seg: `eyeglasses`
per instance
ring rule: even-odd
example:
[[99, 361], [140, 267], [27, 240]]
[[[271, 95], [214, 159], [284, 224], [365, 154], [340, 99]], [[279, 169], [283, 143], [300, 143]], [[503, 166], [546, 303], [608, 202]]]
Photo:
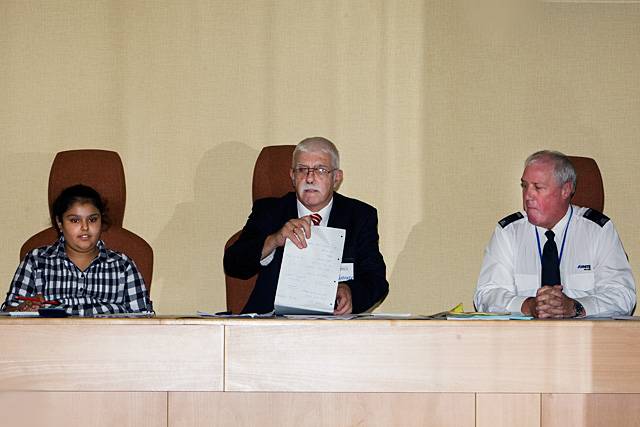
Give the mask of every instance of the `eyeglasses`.
[[312, 172], [317, 176], [325, 177], [332, 172], [338, 169], [329, 169], [325, 167], [312, 167], [298, 166], [293, 169], [294, 173], [299, 176], [308, 176], [309, 173]]

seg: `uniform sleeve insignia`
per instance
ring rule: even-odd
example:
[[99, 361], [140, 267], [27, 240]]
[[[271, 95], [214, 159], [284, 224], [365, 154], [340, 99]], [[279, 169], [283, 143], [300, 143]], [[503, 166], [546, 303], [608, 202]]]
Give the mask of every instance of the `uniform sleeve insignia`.
[[596, 210], [590, 208], [582, 215], [586, 218], [592, 221], [602, 227], [611, 219], [602, 213]]
[[507, 216], [499, 221], [498, 224], [503, 228], [514, 222], [523, 218], [524, 218], [524, 216], [521, 212], [517, 212]]

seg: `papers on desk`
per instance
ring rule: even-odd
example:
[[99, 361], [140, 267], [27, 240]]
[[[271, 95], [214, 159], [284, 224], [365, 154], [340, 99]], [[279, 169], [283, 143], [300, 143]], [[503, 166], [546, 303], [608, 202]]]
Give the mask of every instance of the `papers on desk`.
[[350, 314], [342, 315], [312, 315], [288, 314], [283, 317], [287, 319], [300, 320], [349, 320], [353, 319], [357, 317], [357, 315]]
[[534, 318], [532, 316], [528, 316], [506, 312], [504, 313], [496, 313], [474, 312], [465, 312], [461, 313], [448, 313], [446, 319], [449, 320], [530, 320]]
[[40, 317], [39, 313], [36, 311], [27, 311], [23, 312], [17, 311], [14, 311], [10, 312], [0, 312], [0, 316], [21, 317]]
[[515, 314], [508, 312], [465, 312], [461, 302], [449, 311], [436, 314], [434, 317], [439, 317], [446, 318], [448, 320], [530, 320], [534, 317], [520, 314]]
[[427, 320], [432, 318], [430, 316], [420, 315], [415, 315], [408, 313], [361, 313], [359, 314], [331, 315], [284, 315], [284, 317], [288, 319], [305, 320], [350, 320], [352, 319], [365, 320]]
[[198, 316], [202, 317], [221, 318], [270, 318], [274, 316], [274, 311], [262, 314], [255, 313], [233, 314], [229, 312], [220, 312], [214, 313], [202, 311], [197, 311]]
[[276, 314], [333, 314], [334, 307], [341, 266], [342, 254], [345, 240], [346, 230], [319, 226], [313, 226], [311, 236], [307, 241], [307, 248], [300, 249], [287, 239], [285, 245], [274, 305]]
[[148, 318], [155, 317], [155, 313], [151, 312], [129, 312], [125, 313], [107, 313], [88, 315], [84, 317], [103, 318]]

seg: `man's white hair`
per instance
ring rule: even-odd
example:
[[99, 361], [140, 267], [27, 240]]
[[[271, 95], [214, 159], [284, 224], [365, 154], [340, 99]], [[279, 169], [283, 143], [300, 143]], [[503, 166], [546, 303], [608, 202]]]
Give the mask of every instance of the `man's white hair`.
[[559, 151], [541, 150], [529, 156], [525, 162], [525, 168], [533, 163], [540, 162], [549, 162], [553, 164], [554, 168], [554, 176], [557, 183], [561, 186], [568, 182], [570, 182], [572, 186], [572, 196], [575, 192], [577, 180], [577, 175], [574, 167], [567, 156]]
[[331, 159], [331, 167], [334, 169], [339, 169], [340, 165], [340, 161], [338, 149], [336, 147], [331, 141], [323, 137], [308, 137], [297, 144], [293, 153], [292, 160], [292, 167], [296, 167], [296, 160], [298, 153], [303, 152], [307, 153], [310, 152], [322, 152], [330, 155]]

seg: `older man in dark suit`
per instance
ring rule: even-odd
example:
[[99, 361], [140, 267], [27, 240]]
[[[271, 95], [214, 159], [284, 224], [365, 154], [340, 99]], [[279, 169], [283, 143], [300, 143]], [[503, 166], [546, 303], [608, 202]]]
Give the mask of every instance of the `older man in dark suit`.
[[376, 209], [366, 203], [340, 195], [336, 192], [343, 178], [343, 172], [339, 167], [339, 154], [333, 142], [321, 137], [312, 137], [301, 141], [294, 150], [290, 175], [295, 191], [280, 198], [268, 198], [257, 200], [238, 240], [225, 251], [224, 260], [225, 272], [231, 276], [246, 279], [258, 273], [256, 285], [243, 311], [263, 313], [273, 310], [276, 290], [285, 243], [288, 238], [299, 248], [306, 248], [306, 240], [312, 235], [314, 225], [328, 226], [347, 230], [342, 263], [353, 265], [353, 279], [338, 284], [335, 314], [359, 313], [369, 310], [383, 300], [388, 292], [388, 283], [385, 276], [386, 267], [378, 246], [377, 217]]

